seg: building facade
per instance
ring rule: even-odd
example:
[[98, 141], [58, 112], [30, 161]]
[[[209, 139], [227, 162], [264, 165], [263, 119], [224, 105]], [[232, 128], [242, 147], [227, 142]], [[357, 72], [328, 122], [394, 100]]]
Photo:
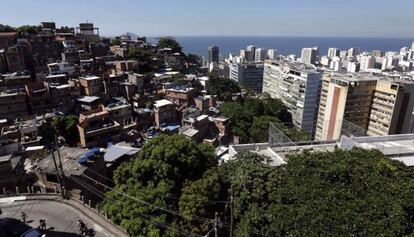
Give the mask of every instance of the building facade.
[[261, 92], [262, 91], [263, 79], [263, 69], [264, 71], [263, 63], [234, 63], [230, 65], [230, 79], [231, 79], [236, 82], [241, 86], [253, 90], [257, 92]]
[[271, 97], [281, 99], [283, 103], [287, 106], [292, 115], [292, 119], [295, 126], [302, 131], [308, 132], [313, 137], [315, 131], [317, 116], [321, 83], [321, 73], [314, 67], [305, 64], [281, 61], [267, 61], [264, 65], [263, 93], [269, 93]]
[[338, 139], [340, 136], [343, 128], [344, 120], [353, 124], [365, 131], [368, 127], [371, 103], [373, 94], [376, 87], [377, 78], [369, 76], [358, 76], [348, 74], [330, 73], [325, 73], [323, 76], [316, 132], [315, 140], [331, 140]]
[[377, 83], [373, 97], [370, 119], [368, 127], [367, 135], [374, 136], [408, 133], [412, 133], [414, 128], [413, 125], [414, 90], [414, 83], [410, 81], [403, 81], [380, 80]]

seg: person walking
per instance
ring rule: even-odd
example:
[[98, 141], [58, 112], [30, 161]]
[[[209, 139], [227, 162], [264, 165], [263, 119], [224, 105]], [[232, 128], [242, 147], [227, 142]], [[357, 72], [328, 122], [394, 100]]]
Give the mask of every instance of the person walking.
[[21, 217], [22, 221], [26, 224], [27, 214], [25, 212], [21, 212]]
[[79, 231], [82, 236], [83, 236], [87, 233], [86, 229], [87, 230], [86, 224], [81, 220], [78, 220], [78, 225]]
[[39, 224], [40, 222], [40, 229], [46, 230], [46, 220], [44, 219], [40, 219]]

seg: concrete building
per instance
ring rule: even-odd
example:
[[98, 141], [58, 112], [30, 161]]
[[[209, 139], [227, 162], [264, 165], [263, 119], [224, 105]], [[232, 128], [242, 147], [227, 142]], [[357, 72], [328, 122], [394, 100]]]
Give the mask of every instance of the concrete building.
[[9, 47], [6, 52], [6, 59], [8, 67], [8, 71], [11, 72], [21, 72], [25, 70], [27, 65], [26, 65], [24, 56], [20, 49], [16, 46], [11, 46], [13, 47]]
[[327, 56], [322, 56], [320, 60], [321, 65], [325, 67], [330, 67], [331, 62], [331, 58], [330, 58]]
[[115, 64], [116, 72], [126, 72], [133, 71], [133, 72], [138, 70], [139, 68], [138, 61], [132, 60], [126, 60], [124, 61], [116, 61]]
[[349, 62], [347, 68], [347, 72], [354, 73], [355, 73], [359, 72], [360, 68], [360, 66], [358, 62]]
[[160, 127], [164, 124], [172, 123], [176, 122], [177, 118], [177, 113], [175, 107], [175, 106], [171, 101], [164, 99], [163, 100], [159, 100], [155, 102], [154, 106], [155, 120], [155, 125], [159, 127]]
[[257, 46], [255, 45], [250, 45], [248, 46], [247, 47], [247, 51], [250, 51], [251, 53], [251, 58], [247, 60], [250, 61], [255, 61], [255, 53]]
[[22, 90], [17, 90], [2, 92], [0, 92], [0, 118], [6, 118], [12, 120], [24, 116], [28, 114], [28, 109], [26, 101], [26, 94], [23, 88]]
[[315, 64], [317, 60], [318, 54], [318, 49], [316, 48], [303, 48], [301, 54], [301, 62], [307, 64]]
[[355, 56], [359, 55], [359, 49], [357, 48], [350, 48], [348, 51], [348, 57], [357, 57]]
[[414, 99], [414, 82], [410, 81], [396, 80], [387, 80], [378, 80], [374, 93], [371, 109], [370, 119], [368, 127], [367, 135], [374, 136], [378, 136], [394, 134], [410, 133], [414, 132], [414, 119], [413, 115]]
[[339, 57], [340, 55], [340, 50], [337, 48], [329, 48], [328, 51], [328, 57], [330, 58]]
[[209, 55], [208, 57], [208, 61], [209, 65], [211, 63], [217, 63], [218, 65], [219, 61], [219, 48], [217, 46], [213, 45], [214, 46], [210, 46], [208, 50]]
[[271, 60], [276, 60], [278, 57], [278, 51], [275, 49], [268, 49], [267, 52], [267, 58]]
[[92, 23], [80, 23], [78, 28], [77, 26], [76, 29], [76, 34], [77, 36], [90, 42], [99, 42], [99, 28], [94, 27], [94, 24]]
[[265, 61], [265, 60], [267, 57], [267, 50], [262, 48], [257, 48], [255, 51], [255, 62], [261, 62]]
[[332, 59], [331, 63], [330, 61], [330, 69], [336, 72], [338, 72], [342, 70], [342, 65], [341, 58], [337, 56], [334, 56]]
[[133, 84], [136, 88], [136, 92], [139, 94], [143, 93], [144, 92], [144, 88], [145, 80], [146, 79], [145, 75], [134, 73], [128, 73], [128, 81]]
[[253, 90], [257, 92], [261, 92], [262, 91], [263, 79], [263, 63], [234, 63], [229, 66], [230, 68], [230, 76], [229, 74], [230, 79], [236, 82], [241, 86]]
[[79, 116], [79, 122], [77, 126], [78, 128], [80, 139], [80, 143], [82, 147], [94, 147], [98, 146], [105, 145], [109, 142], [114, 142], [119, 141], [119, 138], [121, 126], [119, 123], [112, 119], [108, 110], [107, 111], [102, 104], [98, 109], [82, 113]]
[[375, 68], [375, 57], [374, 57], [370, 55], [364, 55], [360, 57], [360, 70], [363, 71], [369, 71], [369, 69], [371, 69]]
[[46, 86], [41, 82], [35, 82], [37, 83], [32, 83], [25, 85], [26, 94], [27, 96], [28, 110], [29, 114], [35, 114], [40, 115], [49, 112], [53, 109], [53, 105], [51, 97], [47, 86]]
[[196, 92], [195, 88], [189, 87], [178, 87], [180, 86], [172, 88], [166, 90], [166, 99], [174, 103], [174, 104], [179, 106], [184, 105], [188, 105], [193, 102], [193, 98], [195, 97], [195, 92]]
[[378, 78], [369, 76], [332, 73], [324, 73], [322, 80], [322, 86], [320, 98], [319, 109], [316, 131], [316, 140], [329, 140], [338, 139], [341, 134], [341, 130], [345, 120], [346, 121], [354, 124], [364, 130], [368, 129], [371, 102]]
[[292, 119], [295, 126], [302, 131], [305, 131], [314, 136], [316, 124], [319, 100], [319, 96], [321, 84], [321, 72], [318, 71], [316, 67], [305, 64], [282, 61], [266, 61], [264, 67], [263, 92], [269, 93], [271, 97], [281, 99], [288, 108], [292, 115]]
[[0, 49], [6, 49], [14, 45], [15, 45], [17, 38], [17, 32], [0, 32]]
[[74, 109], [75, 103], [75, 98], [79, 96], [80, 92], [77, 87], [73, 84], [69, 83], [65, 84], [48, 84], [48, 88], [52, 101], [53, 105], [57, 110], [62, 112], [67, 113], [73, 109]]
[[49, 70], [49, 73], [53, 75], [56, 74], [66, 74], [69, 76], [73, 76], [76, 72], [76, 66], [67, 62], [55, 62], [57, 63], [52, 63], [47, 65]]
[[137, 124], [136, 123], [133, 118], [132, 113], [132, 105], [127, 102], [123, 100], [117, 102], [108, 104], [108, 106], [104, 108], [109, 112], [110, 116], [111, 120], [112, 119], [121, 125], [121, 129], [124, 131], [129, 131], [127, 130], [135, 129]]
[[97, 76], [88, 76], [84, 77], [80, 77], [79, 80], [82, 94], [88, 96], [98, 96], [102, 94], [103, 92], [103, 79]]

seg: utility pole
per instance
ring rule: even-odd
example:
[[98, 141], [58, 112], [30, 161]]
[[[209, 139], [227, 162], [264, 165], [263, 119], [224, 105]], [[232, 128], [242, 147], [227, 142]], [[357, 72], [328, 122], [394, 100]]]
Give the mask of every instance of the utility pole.
[[60, 173], [56, 160], [53, 149], [52, 152], [52, 157], [55, 167], [57, 174], [56, 173], [58, 181], [61, 191], [61, 194], [64, 199], [65, 197], [65, 196], [63, 188], [61, 179], [60, 174]]
[[234, 219], [233, 208], [234, 210], [233, 201], [233, 187], [231, 187], [230, 192], [230, 237], [233, 237], [233, 225]]
[[[59, 169], [62, 180], [62, 183], [63, 187], [66, 187], [65, 182], [63, 168], [61, 158], [60, 152], [60, 148], [58, 142], [58, 140], [56, 134], [55, 135], [55, 146], [57, 151], [59, 163], [60, 169]], [[66, 191], [65, 189], [64, 191]]]
[[218, 237], [218, 212], [215, 212], [214, 226], [215, 236], [216, 237]]
[[57, 151], [59, 164], [59, 169], [58, 171], [61, 179], [60, 183], [62, 194], [62, 195], [65, 199], [66, 195], [66, 191], [65, 189], [66, 187], [64, 177], [63, 167], [62, 163], [61, 158], [58, 141], [56, 133], [54, 135], [55, 140], [54, 141], [54, 149]]

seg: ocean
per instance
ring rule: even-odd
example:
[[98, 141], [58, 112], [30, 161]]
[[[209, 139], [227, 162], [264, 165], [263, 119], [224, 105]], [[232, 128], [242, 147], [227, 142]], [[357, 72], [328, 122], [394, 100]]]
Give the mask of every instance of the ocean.
[[255, 45], [258, 47], [269, 49], [277, 49], [279, 53], [284, 55], [293, 54], [300, 56], [302, 48], [318, 46], [321, 55], [326, 55], [329, 48], [334, 47], [338, 48], [342, 50], [347, 50], [352, 47], [356, 47], [363, 51], [371, 51], [377, 49], [384, 51], [398, 51], [403, 47], [410, 47], [412, 42], [414, 41], [414, 38], [368, 38], [346, 37], [245, 37], [227, 36], [223, 37], [217, 36], [184, 36], [175, 38], [183, 47], [185, 53], [191, 53], [202, 56], [207, 57], [208, 53], [208, 47], [211, 45], [217, 45], [220, 50], [220, 55], [227, 59], [229, 54], [238, 55], [240, 51], [240, 49], [245, 48], [249, 45]]

